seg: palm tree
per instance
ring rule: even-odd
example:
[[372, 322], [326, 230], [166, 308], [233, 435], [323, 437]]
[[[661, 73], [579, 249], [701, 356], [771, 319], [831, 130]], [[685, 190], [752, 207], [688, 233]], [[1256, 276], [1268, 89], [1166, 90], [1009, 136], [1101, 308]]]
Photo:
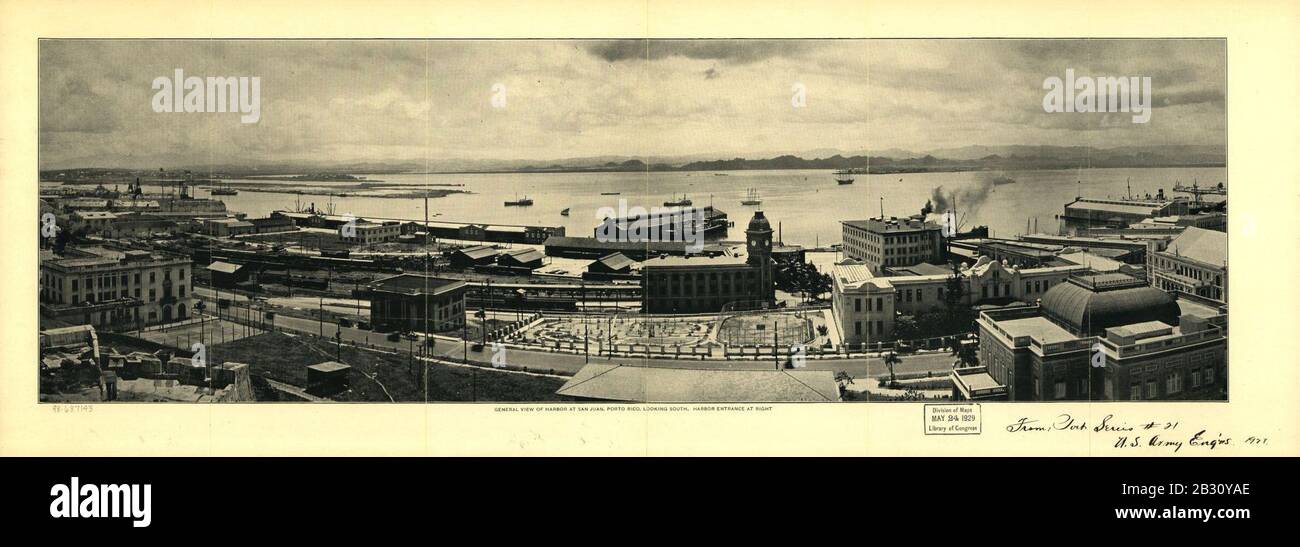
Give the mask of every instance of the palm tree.
[[890, 383], [892, 386], [896, 382], [894, 366], [901, 363], [901, 360], [895, 352], [891, 351], [882, 358], [889, 371], [890, 377]]

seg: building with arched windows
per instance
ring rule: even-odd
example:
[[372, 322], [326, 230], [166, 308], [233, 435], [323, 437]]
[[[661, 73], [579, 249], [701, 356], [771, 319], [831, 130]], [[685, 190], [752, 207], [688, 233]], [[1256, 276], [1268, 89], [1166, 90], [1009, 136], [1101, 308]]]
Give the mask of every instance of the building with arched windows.
[[102, 327], [133, 328], [188, 319], [193, 315], [194, 295], [189, 257], [139, 250], [121, 250], [99, 246], [85, 246], [65, 249], [61, 254], [43, 249], [40, 258], [40, 304], [43, 317], [62, 323], [77, 325], [88, 324]]

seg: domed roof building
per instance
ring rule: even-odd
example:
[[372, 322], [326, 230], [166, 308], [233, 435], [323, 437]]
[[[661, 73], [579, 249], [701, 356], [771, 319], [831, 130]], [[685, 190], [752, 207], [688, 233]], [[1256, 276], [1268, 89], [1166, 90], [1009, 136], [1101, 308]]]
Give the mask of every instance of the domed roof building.
[[1010, 400], [1224, 400], [1227, 394], [1226, 336], [1226, 309], [1211, 308], [1147, 285], [1145, 281], [1120, 273], [1074, 275], [1044, 292], [1037, 306], [983, 310], [977, 322], [979, 333], [979, 366], [954, 369], [952, 376], [955, 400], [1006, 398]]
[[1108, 328], [1141, 322], [1158, 321], [1174, 327], [1179, 324], [1180, 308], [1173, 296], [1166, 292], [1153, 287], [1140, 280], [1124, 274], [1114, 273], [1083, 277], [1072, 277], [1067, 282], [1056, 285], [1043, 294], [1040, 304], [1044, 315], [1076, 336], [1100, 335]]

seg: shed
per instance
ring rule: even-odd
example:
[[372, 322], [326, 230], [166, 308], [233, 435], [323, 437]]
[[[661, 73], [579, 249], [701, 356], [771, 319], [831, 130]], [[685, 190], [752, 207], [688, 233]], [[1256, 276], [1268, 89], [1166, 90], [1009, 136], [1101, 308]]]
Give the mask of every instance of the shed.
[[349, 365], [335, 361], [328, 361], [307, 366], [307, 392], [317, 395], [329, 395], [346, 391], [349, 387], [349, 376], [351, 368]]

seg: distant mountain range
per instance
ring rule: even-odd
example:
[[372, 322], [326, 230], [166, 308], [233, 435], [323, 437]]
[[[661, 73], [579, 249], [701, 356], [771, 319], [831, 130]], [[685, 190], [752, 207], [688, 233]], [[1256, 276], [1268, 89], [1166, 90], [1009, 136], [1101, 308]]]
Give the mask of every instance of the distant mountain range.
[[735, 158], [725, 159], [644, 161], [638, 158], [612, 159], [600, 163], [564, 161], [526, 164], [521, 166], [485, 170], [491, 172], [714, 171], [794, 169], [855, 169], [870, 173], [1097, 168], [1136, 167], [1224, 166], [1227, 158], [1222, 146], [1182, 145], [1104, 148], [1018, 145], [1014, 146], [973, 146], [937, 150], [922, 154], [895, 149], [872, 153], [849, 155], [838, 153], [828, 156], [815, 156], [811, 159], [790, 154], [758, 159]]
[[[225, 178], [312, 173], [385, 174], [425, 172], [446, 173], [638, 172], [809, 169], [853, 169], [871, 173], [899, 173], [995, 170], [1073, 169], [1080, 168], [1225, 166], [1226, 160], [1225, 147], [1209, 145], [1163, 145], [1105, 148], [1082, 146], [1034, 146], [1028, 145], [994, 146], [974, 145], [956, 148], [937, 149], [922, 154], [899, 149], [853, 152], [825, 149], [766, 157], [721, 159], [704, 155], [680, 156], [602, 156], [546, 160], [483, 160], [445, 159], [426, 162], [282, 162], [251, 165], [215, 164], [167, 167], [172, 173], [187, 168], [200, 177]], [[41, 180], [66, 180], [69, 171], [127, 171], [146, 174], [157, 171], [142, 165], [134, 168], [100, 169], [92, 168], [42, 169]]]

